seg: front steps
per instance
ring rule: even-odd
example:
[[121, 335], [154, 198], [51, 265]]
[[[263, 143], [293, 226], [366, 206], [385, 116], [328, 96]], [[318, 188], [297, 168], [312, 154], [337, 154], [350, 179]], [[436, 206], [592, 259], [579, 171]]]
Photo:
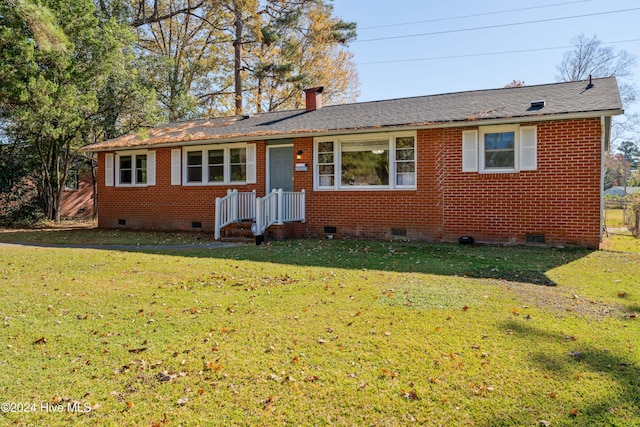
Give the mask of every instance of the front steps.
[[255, 244], [255, 237], [252, 232], [251, 227], [254, 221], [240, 221], [236, 223], [232, 224], [225, 227], [221, 230], [221, 241], [227, 242], [240, 243]]

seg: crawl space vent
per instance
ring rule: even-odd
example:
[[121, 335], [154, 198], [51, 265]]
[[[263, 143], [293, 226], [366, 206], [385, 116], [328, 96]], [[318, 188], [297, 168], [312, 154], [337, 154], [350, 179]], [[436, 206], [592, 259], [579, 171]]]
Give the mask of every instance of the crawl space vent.
[[537, 243], [541, 244], [545, 243], [545, 234], [526, 234], [526, 243]]
[[391, 231], [391, 235], [394, 237], [406, 237], [407, 234], [406, 229], [407, 228], [392, 228]]

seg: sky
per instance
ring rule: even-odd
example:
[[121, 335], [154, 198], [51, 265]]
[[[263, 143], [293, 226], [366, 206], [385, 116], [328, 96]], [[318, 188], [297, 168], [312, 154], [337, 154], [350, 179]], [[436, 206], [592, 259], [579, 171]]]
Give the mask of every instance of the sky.
[[636, 0], [494, 0], [487, 1], [463, 0], [333, 0], [335, 14], [343, 20], [357, 22], [358, 39], [349, 44], [349, 50], [353, 53], [361, 84], [359, 101], [366, 101], [504, 87], [515, 79], [530, 85], [558, 82], [557, 65], [561, 63], [564, 53], [572, 49], [572, 39], [582, 34], [590, 37], [595, 35], [605, 45], [629, 52], [639, 58], [632, 70], [633, 78], [626, 80], [640, 89], [640, 2]]

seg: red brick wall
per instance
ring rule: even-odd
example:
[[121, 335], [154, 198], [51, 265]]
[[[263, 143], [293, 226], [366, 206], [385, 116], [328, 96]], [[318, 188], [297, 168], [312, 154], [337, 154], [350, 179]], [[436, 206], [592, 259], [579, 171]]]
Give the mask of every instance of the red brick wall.
[[[470, 235], [480, 242], [524, 243], [527, 233], [544, 235], [548, 244], [576, 244], [597, 248], [600, 234], [600, 119], [585, 119], [572, 121], [538, 122], [538, 170], [499, 174], [462, 173], [462, 128], [423, 130], [417, 132], [417, 189], [386, 191], [313, 191], [313, 138], [295, 138], [294, 153], [302, 150], [302, 158], [295, 163], [307, 163], [308, 171], [294, 171], [294, 187], [296, 191], [305, 190], [307, 203], [306, 223], [293, 225], [296, 235], [324, 236], [324, 227], [336, 227], [336, 237], [392, 238], [392, 229], [405, 229], [407, 238], [431, 241], [457, 241], [460, 236]], [[126, 227], [190, 230], [193, 222], [201, 222], [204, 231], [213, 231], [215, 198], [226, 194], [227, 187], [209, 186], [170, 186], [170, 147], [156, 150], [156, 185], [143, 188], [104, 187], [104, 170], [98, 171], [99, 223], [100, 227], [118, 227], [118, 219], [126, 219]], [[240, 191], [256, 190], [259, 196], [265, 192], [265, 142], [258, 142], [256, 151], [257, 185], [234, 186]], [[104, 153], [100, 153], [99, 164], [104, 165]]]
[[61, 217], [69, 219], [89, 219], [93, 218], [94, 199], [93, 188], [93, 181], [90, 172], [81, 172], [78, 178], [78, 188], [74, 190], [67, 190], [63, 191], [61, 205]]
[[313, 138], [296, 138], [294, 151], [303, 150], [303, 161], [309, 165], [308, 172], [294, 172], [294, 187], [296, 191], [306, 190], [307, 222], [299, 230], [308, 235], [324, 236], [324, 227], [336, 227], [336, 237], [363, 237], [387, 239], [392, 237], [392, 229], [405, 229], [407, 238], [412, 239], [439, 240], [442, 235], [442, 217], [443, 213], [441, 201], [442, 160], [440, 155], [441, 145], [432, 143], [436, 131], [423, 131], [418, 134], [417, 143], [417, 190], [347, 191], [313, 191]]
[[444, 198], [445, 208], [443, 240], [456, 240], [463, 235], [473, 236], [477, 241], [524, 243], [527, 233], [545, 235], [547, 244], [574, 244], [597, 248], [600, 240], [600, 174], [601, 126], [599, 118], [583, 120], [546, 122], [537, 124], [538, 140], [538, 166], [536, 171], [526, 171], [508, 174], [492, 174], [462, 173], [461, 168], [461, 129], [451, 129], [443, 130], [446, 147]]
[[[391, 228], [405, 229], [408, 238], [438, 241], [457, 241], [461, 236], [469, 235], [479, 242], [524, 243], [528, 234], [544, 234], [546, 243], [555, 245], [572, 244], [597, 248], [600, 240], [600, 168], [601, 126], [599, 119], [538, 123], [538, 167], [536, 171], [500, 174], [462, 173], [462, 128], [426, 130], [418, 131], [418, 189], [413, 191], [311, 191], [313, 172], [311, 166], [308, 172], [295, 172], [296, 192], [303, 188], [307, 191], [307, 223], [299, 231], [314, 236], [322, 236], [325, 226], [336, 227], [337, 237], [358, 237], [391, 238]], [[295, 140], [295, 150], [303, 149], [308, 165], [313, 165], [311, 138]]]
[[[194, 222], [201, 222], [201, 231], [214, 231], [215, 199], [226, 195], [228, 187], [220, 186], [171, 186], [171, 148], [161, 148], [156, 150], [156, 185], [145, 187], [105, 187], [104, 153], [99, 153], [98, 187], [99, 220], [98, 225], [103, 228], [120, 228], [117, 222], [121, 219], [126, 221], [126, 228], [169, 230], [195, 230], [192, 226]], [[265, 161], [265, 142], [257, 142], [256, 147], [256, 170], [257, 184], [232, 186], [240, 191], [251, 191], [255, 189], [258, 195], [264, 195]]]

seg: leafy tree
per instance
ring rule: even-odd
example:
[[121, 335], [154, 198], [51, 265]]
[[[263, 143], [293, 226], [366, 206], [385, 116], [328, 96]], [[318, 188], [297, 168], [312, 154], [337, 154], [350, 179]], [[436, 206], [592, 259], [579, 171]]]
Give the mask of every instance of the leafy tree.
[[34, 179], [32, 172], [34, 164], [33, 158], [23, 155], [22, 147], [17, 144], [0, 138], [0, 224], [7, 226], [27, 224], [39, 219], [40, 211], [37, 207], [38, 203], [37, 192], [32, 184]]
[[621, 142], [618, 148], [620, 154], [624, 160], [623, 165], [624, 165], [623, 174], [623, 186], [626, 194], [627, 189], [629, 173], [631, 169], [636, 169], [638, 165], [638, 157], [640, 153], [638, 149], [638, 145], [634, 142], [626, 140]]
[[616, 186], [623, 186], [626, 174], [629, 169], [629, 164], [623, 155], [619, 153], [617, 154], [607, 153], [605, 160], [605, 179], [604, 190]]
[[33, 37], [41, 49], [45, 51], [53, 50], [62, 51], [66, 50], [69, 42], [64, 32], [58, 23], [55, 16], [47, 6], [32, 0], [5, 0], [9, 6], [13, 7], [14, 11], [27, 23]]
[[[136, 18], [130, 24], [136, 26], [137, 42], [136, 52], [139, 58], [147, 64], [147, 78], [157, 94], [157, 98], [168, 121], [197, 118], [212, 109], [228, 109], [227, 103], [218, 104], [222, 93], [228, 94], [229, 80], [227, 74], [228, 62], [223, 55], [221, 40], [227, 41], [228, 36], [221, 31], [221, 14], [216, 2], [194, 4], [192, 0], [178, 0], [153, 13], [164, 19], [153, 20]], [[145, 9], [144, 2], [139, 2], [135, 9], [139, 11]], [[166, 5], [154, 3], [154, 8]], [[191, 13], [177, 13], [188, 9]], [[146, 22], [139, 26], [137, 22]]]
[[358, 95], [358, 77], [352, 62], [352, 56], [346, 49], [348, 43], [356, 38], [355, 24], [342, 21], [333, 15], [333, 8], [330, 3], [316, 0], [298, 1], [269, 1], [261, 14], [261, 36], [258, 43], [250, 45], [250, 59], [246, 65], [249, 72], [247, 92], [251, 109], [256, 112], [298, 108], [305, 104], [302, 88], [331, 82], [324, 93], [327, 103], [339, 103], [355, 101]]
[[303, 101], [301, 89], [306, 85], [331, 81], [331, 87], [325, 91], [327, 103], [353, 101], [357, 96], [358, 80], [351, 54], [346, 49], [347, 43], [355, 38], [355, 24], [342, 21], [334, 16], [330, 0], [222, 0], [211, 2], [188, 0], [174, 0], [170, 2], [151, 0], [100, 0], [101, 8], [110, 14], [125, 9], [128, 23], [136, 29], [138, 56], [149, 61], [150, 80], [155, 88], [168, 120], [174, 120], [233, 113], [240, 114], [245, 110], [256, 112], [299, 107]]
[[634, 169], [638, 167], [638, 162], [640, 154], [640, 151], [637, 143], [628, 140], [624, 140], [626, 141], [621, 142], [618, 147], [618, 151], [623, 155], [625, 159], [629, 162], [630, 168]]
[[0, 73], [3, 83], [0, 87], [0, 118], [6, 138], [22, 148], [24, 157], [33, 158], [36, 164], [34, 176], [43, 210], [47, 218], [58, 221], [60, 217], [61, 196], [71, 160], [76, 149], [83, 144], [83, 135], [90, 120], [98, 109], [97, 90], [104, 85], [121, 46], [121, 30], [118, 24], [112, 20], [100, 20], [95, 13], [94, 4], [89, 0], [50, 0], [37, 3], [38, 7], [47, 11], [44, 16], [63, 31], [67, 43], [63, 47], [53, 48], [49, 45], [40, 44], [41, 38], [34, 35], [34, 15], [25, 16], [24, 10], [11, 3], [0, 4], [0, 14], [3, 18], [3, 25], [0, 29]]

